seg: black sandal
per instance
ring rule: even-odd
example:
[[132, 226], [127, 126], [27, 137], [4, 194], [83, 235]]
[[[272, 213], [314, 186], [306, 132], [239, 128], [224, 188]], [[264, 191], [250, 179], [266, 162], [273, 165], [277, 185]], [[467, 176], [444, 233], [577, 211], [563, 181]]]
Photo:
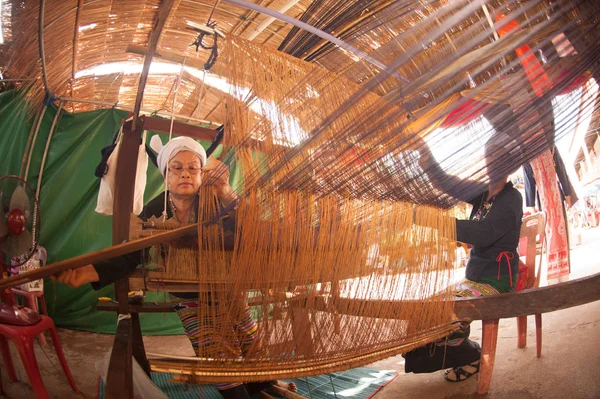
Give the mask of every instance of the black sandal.
[[[464, 381], [479, 372], [479, 360], [466, 366], [458, 367], [446, 370], [444, 373], [444, 378], [449, 382], [460, 382]], [[475, 369], [470, 372], [464, 369], [468, 367]]]

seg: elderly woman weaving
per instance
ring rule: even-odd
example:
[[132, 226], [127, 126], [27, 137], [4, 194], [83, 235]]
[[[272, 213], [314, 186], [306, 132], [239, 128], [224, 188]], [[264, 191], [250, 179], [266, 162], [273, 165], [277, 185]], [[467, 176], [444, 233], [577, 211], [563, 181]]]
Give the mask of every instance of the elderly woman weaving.
[[[207, 162], [206, 152], [200, 144], [188, 137], [179, 137], [169, 141], [159, 152], [157, 160], [160, 171], [164, 178], [167, 190], [149, 202], [142, 211], [140, 218], [146, 220], [152, 216], [159, 217], [166, 213], [167, 218], [182, 225], [196, 222], [200, 188], [203, 182], [203, 175], [210, 181], [222, 206], [226, 207], [238, 199], [228, 182], [229, 174], [225, 165], [213, 158]], [[252, 345], [256, 346], [256, 333], [257, 327], [246, 301], [242, 299], [242, 306], [236, 305], [203, 295], [202, 300], [198, 299], [198, 292], [170, 294], [170, 298], [196, 354], [203, 357], [217, 357], [225, 351], [236, 350], [238, 356], [243, 356]], [[90, 282], [96, 290], [132, 273], [141, 262], [142, 252], [137, 252], [74, 270], [68, 270], [55, 277], [57, 281], [76, 287]], [[215, 385], [223, 397], [239, 399], [246, 398], [274, 384], [296, 392], [295, 384], [276, 381], [260, 383], [232, 383]], [[233, 231], [235, 224], [234, 215], [230, 215], [222, 221], [224, 230]], [[203, 313], [217, 315], [213, 317], [198, 317], [198, 307], [211, 307], [211, 311]], [[232, 235], [225, 234], [225, 249], [233, 249]], [[227, 338], [217, 336], [223, 329], [223, 323], [227, 323]], [[230, 345], [233, 336], [238, 345]], [[230, 306], [236, 307], [235, 311], [231, 311]]]

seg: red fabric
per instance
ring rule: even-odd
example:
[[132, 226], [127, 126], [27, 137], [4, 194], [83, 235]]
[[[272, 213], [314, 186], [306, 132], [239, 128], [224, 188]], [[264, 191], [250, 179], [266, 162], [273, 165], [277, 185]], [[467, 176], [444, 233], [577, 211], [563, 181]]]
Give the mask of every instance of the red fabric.
[[[524, 45], [514, 50], [517, 55], [534, 91], [538, 97], [542, 97], [545, 91], [547, 91], [552, 88], [552, 83], [541, 64], [532, 52], [530, 47], [528, 45]], [[511, 20], [498, 30], [498, 33], [501, 37], [506, 35], [513, 30], [520, 30], [518, 22], [514, 20]], [[506, 16], [500, 12], [498, 12], [496, 16], [497, 21], [501, 21]]]
[[561, 90], [559, 94], [562, 95], [566, 94], [572, 91], [581, 87], [589, 80], [589, 76], [585, 75], [573, 76], [573, 72], [569, 70], [562, 70], [558, 76], [557, 85], [561, 85], [564, 81], [570, 81], [570, 83]]
[[500, 279], [500, 271], [502, 260], [505, 259], [508, 265], [509, 275], [510, 286], [512, 287], [513, 286], [512, 275], [512, 271], [510, 262], [514, 257], [513, 253], [510, 251], [504, 251], [500, 253], [496, 259], [498, 263], [498, 279]]
[[555, 279], [570, 273], [570, 268], [568, 256], [567, 234], [562, 202], [559, 189], [552, 153], [548, 150], [537, 158], [532, 161], [531, 164], [538, 189], [542, 208], [546, 213], [547, 260], [548, 270], [548, 280]]
[[490, 104], [470, 99], [467, 99], [463, 104], [456, 108], [449, 114], [441, 125], [444, 128], [454, 127], [466, 124], [481, 116], [485, 110]]

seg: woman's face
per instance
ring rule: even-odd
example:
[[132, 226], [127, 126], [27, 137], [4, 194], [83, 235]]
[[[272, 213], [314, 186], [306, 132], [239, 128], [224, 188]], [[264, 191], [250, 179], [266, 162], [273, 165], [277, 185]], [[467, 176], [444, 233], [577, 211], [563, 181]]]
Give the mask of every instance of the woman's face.
[[511, 160], [502, 152], [506, 150], [502, 147], [491, 145], [493, 146], [487, 146], [485, 150], [485, 160], [487, 173], [489, 180], [489, 184], [495, 184], [501, 182], [506, 182], [508, 175], [500, 169], [506, 169], [506, 163]]
[[181, 151], [174, 156], [169, 162], [167, 167], [168, 179], [168, 188], [171, 194], [183, 197], [194, 196], [198, 193], [202, 180], [202, 171], [200, 159], [194, 152], [188, 151]]

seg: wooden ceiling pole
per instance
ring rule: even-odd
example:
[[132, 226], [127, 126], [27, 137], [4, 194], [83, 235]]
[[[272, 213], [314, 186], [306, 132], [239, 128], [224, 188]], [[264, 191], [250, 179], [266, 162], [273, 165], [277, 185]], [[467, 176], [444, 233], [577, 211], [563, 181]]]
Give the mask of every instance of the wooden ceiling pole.
[[[217, 134], [217, 130], [210, 129], [181, 122], [175, 121], [174, 120], [172, 132], [174, 135], [191, 137], [198, 140], [213, 141]], [[153, 132], [169, 133], [171, 129], [171, 121], [168, 119], [158, 118], [149, 116], [145, 116], [144, 126], [144, 130], [155, 131]], [[134, 114], [128, 113], [128, 118]]]
[[[123, 133], [123, 138], [120, 146], [116, 172], [113, 212], [113, 246], [129, 240], [130, 215], [133, 209], [134, 192], [137, 163], [137, 156], [144, 123], [144, 117], [139, 115], [151, 62], [163, 29], [173, 7], [175, 0], [163, 0], [161, 4], [151, 32], [140, 78], [135, 102], [132, 122], [124, 124]], [[129, 287], [128, 280], [124, 278], [115, 282], [115, 296], [119, 303], [119, 316], [116, 334], [110, 361], [106, 389], [106, 397], [110, 399], [133, 398], [132, 365], [132, 354], [141, 366], [149, 375], [150, 369], [143, 345], [138, 313], [129, 314], [128, 301], [128, 295]]]
[[44, 38], [44, 22], [45, 4], [45, 0], [40, 0], [39, 11], [38, 41], [39, 47], [39, 52], [41, 61], [42, 73], [43, 80], [46, 92], [49, 92], [49, 86], [47, 78], [46, 65], [45, 61]]
[[149, 72], [150, 65], [158, 44], [160, 36], [172, 9], [175, 0], [163, 0], [152, 30], [148, 44], [146, 53], [140, 78], [134, 108], [132, 129], [135, 130], [137, 126], [137, 121], [143, 98], [144, 91]]
[[78, 52], [77, 52], [79, 32], [79, 23], [84, 0], [78, 0], [75, 22], [73, 40], [72, 66], [71, 93], [73, 97], [73, 88], [75, 81], [75, 76], [77, 69], [77, 61]]
[[[277, 18], [270, 16], [264, 20], [247, 35], [246, 39], [250, 41], [254, 40], [258, 35], [264, 31], [267, 27], [273, 23]], [[289, 9], [296, 5], [300, 0], [288, 0], [285, 4], [278, 8], [278, 12], [285, 14]]]

